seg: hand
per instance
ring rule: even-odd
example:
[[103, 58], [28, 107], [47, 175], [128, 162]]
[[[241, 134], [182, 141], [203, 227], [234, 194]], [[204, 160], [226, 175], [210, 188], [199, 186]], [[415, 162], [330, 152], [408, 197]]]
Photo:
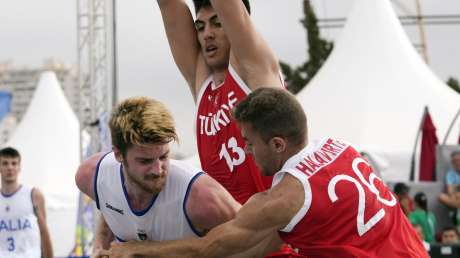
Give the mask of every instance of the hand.
[[108, 258], [135, 258], [134, 253], [133, 251], [135, 246], [135, 242], [119, 243], [112, 242], [109, 250], [101, 250], [101, 254]]
[[108, 251], [101, 248], [95, 248], [92, 253], [90, 257], [91, 258], [109, 258], [109, 256], [105, 254], [104, 255], [104, 251]]

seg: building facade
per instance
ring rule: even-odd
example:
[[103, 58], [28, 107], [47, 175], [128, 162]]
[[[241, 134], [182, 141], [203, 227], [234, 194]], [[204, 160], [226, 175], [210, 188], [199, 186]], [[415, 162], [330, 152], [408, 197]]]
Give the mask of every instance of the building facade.
[[[57, 77], [68, 101], [75, 113], [78, 114], [78, 104], [79, 98], [77, 70], [75, 66], [68, 65], [53, 59], [49, 59], [44, 62], [42, 66], [33, 68], [16, 66], [10, 61], [0, 62], [0, 91], [9, 91], [12, 95], [11, 108], [8, 121], [0, 121], [0, 144], [5, 142], [13, 130], [15, 125], [19, 123], [28, 107], [37, 86], [41, 73], [45, 71], [54, 71]], [[17, 121], [11, 124], [11, 120]]]

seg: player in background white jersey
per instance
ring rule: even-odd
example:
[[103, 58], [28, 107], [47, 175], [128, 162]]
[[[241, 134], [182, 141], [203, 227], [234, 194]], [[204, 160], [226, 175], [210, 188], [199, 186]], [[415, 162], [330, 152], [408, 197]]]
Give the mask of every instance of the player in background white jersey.
[[[39, 257], [48, 258], [53, 258], [52, 246], [46, 221], [45, 202], [43, 194], [38, 189], [22, 185], [18, 181], [18, 177], [21, 167], [21, 157], [19, 152], [15, 148], [7, 147], [0, 150], [0, 163], [1, 185], [0, 208], [0, 257], [5, 258], [13, 257], [18, 258], [35, 258]], [[30, 171], [33, 173], [39, 171]]]
[[[205, 173], [182, 162], [170, 159], [170, 143], [177, 139], [173, 118], [170, 113], [162, 103], [146, 97], [129, 98], [119, 104], [112, 113], [109, 124], [112, 138], [113, 152], [106, 154], [96, 154], [81, 164], [76, 175], [76, 183], [80, 190], [95, 200], [102, 214], [96, 235], [92, 257], [104, 257], [99, 253], [109, 248], [112, 242], [137, 241], [160, 241], [205, 235], [212, 228], [233, 218], [240, 206], [223, 187]], [[133, 251], [127, 248], [123, 252]]]

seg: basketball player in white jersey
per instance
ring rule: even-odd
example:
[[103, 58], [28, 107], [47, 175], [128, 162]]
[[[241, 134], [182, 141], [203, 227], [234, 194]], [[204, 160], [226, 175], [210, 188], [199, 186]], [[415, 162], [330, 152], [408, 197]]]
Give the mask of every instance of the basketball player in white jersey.
[[[76, 183], [80, 190], [95, 201], [102, 214], [96, 235], [92, 257], [103, 257], [99, 252], [110, 247], [111, 242], [142, 241], [160, 241], [202, 236], [214, 227], [233, 218], [240, 206], [222, 186], [199, 169], [180, 161], [170, 159], [170, 143], [177, 139], [173, 118], [170, 113], [163, 104], [150, 98], [140, 97], [125, 100], [116, 107], [112, 113], [109, 124], [112, 138], [113, 151], [105, 154], [97, 154], [82, 163], [76, 174]], [[131, 250], [126, 248], [126, 253]]]
[[5, 258], [37, 258], [41, 257], [48, 258], [52, 258], [53, 254], [51, 242], [46, 222], [45, 205], [44, 195], [38, 189], [19, 184], [18, 179], [18, 175], [20, 171], [21, 156], [17, 150], [11, 147], [7, 147], [0, 150], [0, 163], [1, 185], [0, 208], [0, 257]]

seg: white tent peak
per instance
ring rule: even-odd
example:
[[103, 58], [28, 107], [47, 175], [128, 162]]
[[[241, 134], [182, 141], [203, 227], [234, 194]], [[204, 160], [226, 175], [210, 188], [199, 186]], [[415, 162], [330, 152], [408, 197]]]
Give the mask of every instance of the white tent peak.
[[64, 95], [56, 76], [53, 72], [46, 72], [41, 75], [38, 85], [27, 110], [22, 120], [15, 130], [6, 145], [17, 148], [22, 157], [21, 164], [20, 183], [39, 188], [44, 194], [46, 200], [49, 226], [55, 249], [56, 256], [66, 256], [73, 246], [76, 218], [78, 195], [78, 190], [75, 185], [74, 176], [79, 164], [79, 123]]
[[[340, 37], [336, 42], [334, 50], [323, 66], [307, 87], [298, 94], [298, 98], [306, 111], [309, 123], [310, 138], [333, 137], [348, 141], [364, 150], [379, 154], [389, 162], [387, 178], [405, 180], [409, 171], [410, 155], [423, 113], [424, 107], [428, 106], [437, 130], [438, 138], [442, 140], [455, 113], [460, 107], [460, 96], [437, 78], [422, 60], [407, 37], [389, 1], [385, 0], [356, 0]], [[459, 132], [453, 132], [449, 139], [452, 143]], [[389, 155], [399, 155], [389, 159]]]

